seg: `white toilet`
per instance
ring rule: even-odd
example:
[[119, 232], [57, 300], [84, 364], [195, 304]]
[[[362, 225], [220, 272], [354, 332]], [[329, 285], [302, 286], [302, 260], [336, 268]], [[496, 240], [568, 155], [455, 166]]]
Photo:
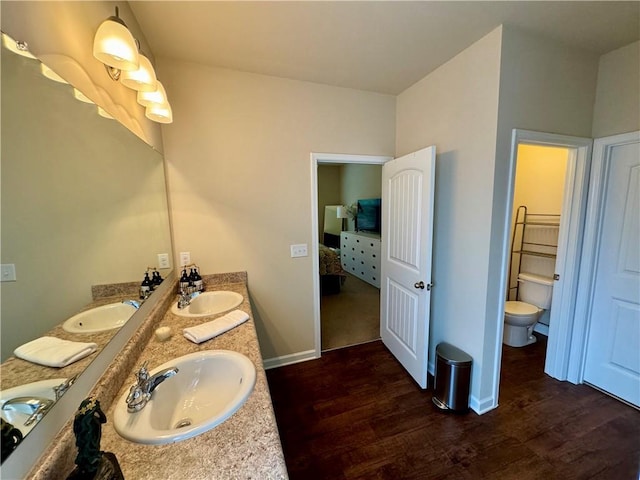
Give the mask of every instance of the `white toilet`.
[[533, 334], [533, 328], [544, 311], [550, 307], [552, 298], [553, 278], [534, 274], [521, 272], [518, 276], [520, 301], [506, 301], [505, 308], [503, 343], [513, 347], [522, 347], [536, 342], [536, 338]]

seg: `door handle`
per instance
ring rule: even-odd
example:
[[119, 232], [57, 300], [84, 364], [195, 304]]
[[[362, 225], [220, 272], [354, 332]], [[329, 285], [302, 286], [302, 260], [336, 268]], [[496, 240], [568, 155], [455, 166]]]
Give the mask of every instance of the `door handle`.
[[414, 287], [417, 289], [424, 289], [425, 287], [425, 285], [423, 281], [422, 281], [414, 283]]

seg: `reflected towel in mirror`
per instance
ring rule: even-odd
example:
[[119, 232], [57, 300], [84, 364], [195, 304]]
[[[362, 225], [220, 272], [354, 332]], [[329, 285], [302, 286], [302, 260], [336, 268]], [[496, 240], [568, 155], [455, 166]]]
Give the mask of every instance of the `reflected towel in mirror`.
[[63, 367], [81, 359], [97, 350], [97, 344], [91, 343], [76, 342], [59, 339], [55, 337], [44, 336], [22, 345], [15, 349], [14, 353], [16, 357], [35, 363], [51, 367]]
[[201, 343], [221, 334], [243, 323], [249, 319], [249, 315], [240, 310], [234, 310], [221, 317], [209, 322], [204, 323], [196, 326], [183, 329], [183, 335], [189, 340], [195, 343]]

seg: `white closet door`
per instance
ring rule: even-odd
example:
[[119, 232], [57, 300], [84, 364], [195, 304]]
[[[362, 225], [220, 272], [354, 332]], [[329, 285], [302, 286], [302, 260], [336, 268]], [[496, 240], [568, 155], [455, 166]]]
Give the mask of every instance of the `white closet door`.
[[639, 137], [637, 133], [595, 140], [594, 148], [594, 166], [602, 165], [602, 180], [599, 234], [586, 353], [584, 376], [585, 381], [622, 399], [640, 407], [640, 148]]

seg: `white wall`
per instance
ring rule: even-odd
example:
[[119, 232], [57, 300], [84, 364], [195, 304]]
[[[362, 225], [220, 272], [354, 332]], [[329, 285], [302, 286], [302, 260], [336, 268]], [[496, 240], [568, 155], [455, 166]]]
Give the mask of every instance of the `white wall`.
[[596, 138], [633, 131], [640, 130], [640, 41], [638, 41], [602, 56], [599, 63], [597, 91], [593, 119], [592, 136]]
[[2, 30], [16, 40], [28, 42], [29, 50], [61, 76], [106, 110], [128, 128], [150, 145], [161, 151], [162, 145], [159, 125], [146, 118], [144, 109], [136, 102], [136, 92], [111, 79], [105, 70], [104, 65], [93, 57], [93, 41], [95, 33], [102, 21], [115, 14], [115, 6], [119, 7], [120, 17], [140, 43], [143, 50], [153, 63], [153, 56], [127, 2], [123, 1], [112, 2], [111, 1], [81, 1], [2, 1], [0, 5]]
[[267, 359], [314, 350], [313, 267], [311, 257], [290, 259], [289, 244], [314, 242], [317, 236], [311, 229], [311, 152], [390, 155], [394, 149], [395, 98], [391, 96], [221, 69], [159, 58], [160, 69], [172, 98], [174, 123], [163, 128], [163, 133], [176, 251], [190, 251], [192, 260], [206, 273], [246, 270], [263, 355]]
[[473, 407], [477, 409], [480, 402], [481, 378], [485, 345], [483, 336], [486, 305], [486, 281], [488, 274], [488, 262], [498, 107], [500, 56], [502, 29], [498, 28], [477, 42], [397, 97], [396, 157], [433, 144], [437, 147], [433, 271], [434, 290], [432, 296], [429, 363], [434, 363], [436, 344], [446, 341], [462, 349], [473, 357], [471, 394]]

